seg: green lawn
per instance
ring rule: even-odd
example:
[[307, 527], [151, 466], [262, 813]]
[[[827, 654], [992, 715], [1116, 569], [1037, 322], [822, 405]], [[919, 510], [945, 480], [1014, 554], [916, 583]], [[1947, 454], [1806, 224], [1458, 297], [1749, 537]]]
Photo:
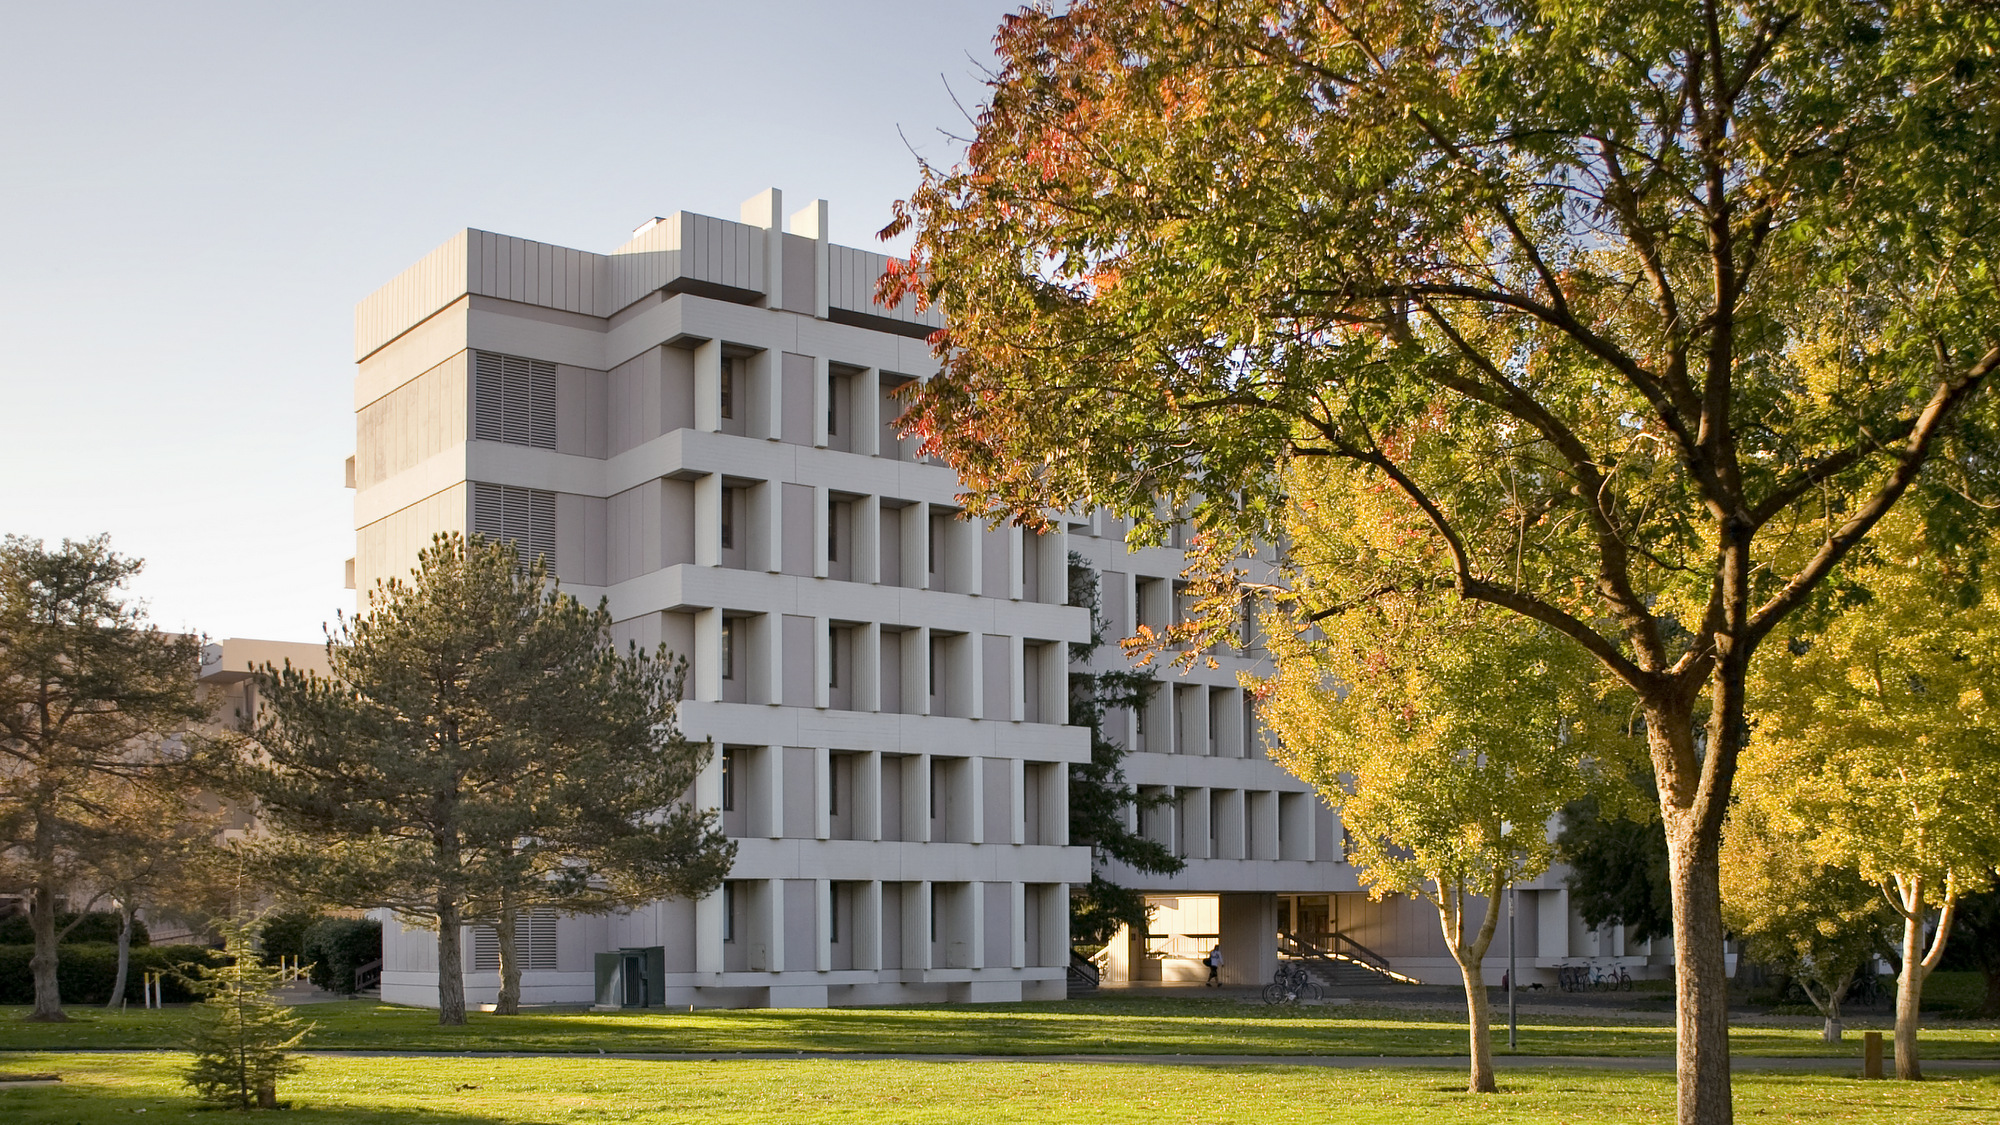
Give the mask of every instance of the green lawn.
[[[309, 1045], [318, 1049], [454, 1050], [584, 1052], [830, 1051], [1023, 1055], [1083, 1053], [1450, 1055], [1466, 1049], [1461, 1015], [1448, 1011], [1406, 1011], [1363, 1005], [1334, 1008], [1271, 1008], [1226, 1000], [1124, 999], [938, 1007], [526, 1014], [512, 1018], [475, 1013], [465, 1028], [439, 1028], [433, 1011], [363, 1001], [306, 1006], [300, 1012], [320, 1025]], [[182, 1011], [110, 1013], [78, 1007], [67, 1025], [32, 1024], [21, 1019], [25, 1008], [0, 1008], [0, 1051], [177, 1046]], [[1664, 1016], [1569, 1018], [1524, 1013], [1520, 1055], [1639, 1055], [1672, 1053], [1672, 1029]], [[1734, 1050], [1744, 1056], [1859, 1055], [1859, 1035], [1830, 1050], [1802, 1020], [1797, 1028], [1739, 1027], [1734, 1033]], [[1935, 1021], [1924, 1033], [1923, 1051], [1930, 1058], [2000, 1058], [2000, 1024]]]
[[[1652, 1122], [1672, 1119], [1671, 1075], [1542, 1070], [1502, 1072], [1502, 1093], [1484, 1098], [1465, 1095], [1459, 1073], [1442, 1069], [1331, 1070], [1287, 1067], [1105, 1066], [1042, 1063], [800, 1062], [647, 1062], [589, 1059], [393, 1059], [355, 1057], [309, 1059], [306, 1071], [279, 1089], [295, 1108], [281, 1119], [288, 1125], [477, 1125], [573, 1122], [832, 1122], [1131, 1123], [1338, 1122], [1342, 1125], [1483, 1123]], [[131, 1121], [134, 1113], [189, 1115], [197, 1108], [177, 1080], [182, 1055], [150, 1053], [133, 1055], [20, 1054], [0, 1060], [0, 1070], [60, 1072], [61, 1086], [0, 1091], [0, 1118], [16, 1125], [94, 1125]], [[1920, 1084], [1871, 1082], [1817, 1075], [1742, 1074], [1735, 1083], [1739, 1117], [1760, 1122], [1898, 1122], [1965, 1119], [2000, 1108], [2000, 1076], [1943, 1076]]]

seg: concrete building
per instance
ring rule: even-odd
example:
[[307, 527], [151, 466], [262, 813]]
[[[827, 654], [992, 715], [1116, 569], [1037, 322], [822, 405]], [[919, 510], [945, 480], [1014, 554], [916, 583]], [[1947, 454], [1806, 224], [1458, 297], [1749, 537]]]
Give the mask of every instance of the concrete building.
[[[738, 221], [681, 213], [651, 220], [607, 255], [467, 229], [362, 302], [357, 311], [354, 585], [361, 591], [406, 570], [434, 532], [459, 531], [511, 538], [548, 559], [565, 587], [587, 602], [607, 597], [619, 640], [666, 645], [692, 662], [683, 727], [720, 747], [693, 794], [740, 844], [733, 875], [718, 893], [604, 918], [526, 918], [523, 1002], [771, 1006], [1053, 998], [1065, 994], [1069, 885], [1089, 878], [1091, 856], [1067, 841], [1067, 765], [1088, 755], [1088, 732], [1066, 725], [1069, 644], [1089, 637], [1088, 611], [1065, 605], [1070, 551], [1101, 573], [1104, 609], [1119, 636], [1174, 614], [1181, 553], [1171, 546], [1127, 554], [1117, 523], [1094, 517], [1042, 536], [958, 519], [956, 477], [894, 434], [898, 388], [935, 370], [926, 340], [939, 317], [873, 301], [884, 256], [828, 242], [824, 200], [785, 216], [775, 188], [745, 203]], [[1338, 825], [1313, 793], [1265, 759], [1255, 717], [1234, 677], [1256, 651], [1172, 679], [1143, 715], [1114, 716], [1134, 783], [1174, 797], [1142, 826], [1190, 859], [1171, 880], [1125, 879], [1162, 895], [1155, 934], [1114, 942], [1111, 977], [1190, 976], [1209, 943], [1224, 942], [1235, 981], [1268, 980], [1282, 932], [1346, 932], [1390, 958], [1427, 932], [1437, 953], [1405, 959], [1446, 965], [1434, 916], [1408, 904], [1366, 904], [1341, 856]], [[435, 1003], [434, 939], [387, 925], [383, 998]], [[1560, 956], [1573, 929], [1558, 881], [1532, 891], [1536, 956]], [[490, 1001], [498, 989], [490, 934], [469, 931], [468, 998]]]

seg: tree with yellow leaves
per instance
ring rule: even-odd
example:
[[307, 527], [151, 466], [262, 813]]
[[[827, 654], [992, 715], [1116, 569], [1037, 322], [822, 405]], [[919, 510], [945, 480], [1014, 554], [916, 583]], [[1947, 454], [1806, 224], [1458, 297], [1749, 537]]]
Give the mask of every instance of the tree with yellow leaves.
[[1942, 956], [1959, 898], [1985, 888], [2000, 860], [2000, 678], [2000, 590], [1991, 571], [1990, 536], [1969, 531], [1944, 505], [1925, 511], [1899, 511], [1885, 521], [1849, 582], [1834, 592], [1840, 602], [1806, 618], [1759, 668], [1751, 691], [1753, 732], [1737, 788], [1814, 862], [1853, 869], [1878, 886], [1903, 923], [1894, 1051], [1898, 1078], [1921, 1078], [1917, 1049], [1919, 1005], [1925, 980]]
[[1408, 528], [1420, 515], [1400, 496], [1345, 466], [1321, 462], [1292, 472], [1291, 585], [1265, 622], [1275, 673], [1257, 684], [1264, 716], [1279, 739], [1272, 753], [1285, 768], [1315, 786], [1340, 814], [1348, 833], [1348, 856], [1372, 895], [1417, 895], [1436, 907], [1446, 944], [1463, 975], [1469, 1021], [1471, 1093], [1495, 1091], [1483, 960], [1496, 930], [1503, 888], [1547, 869], [1552, 850], [1545, 826], [1563, 804], [1584, 791], [1592, 746], [1624, 732], [1592, 692], [1603, 679], [1582, 652], [1541, 626], [1442, 589], [1400, 579], [1409, 552], [1426, 544]]

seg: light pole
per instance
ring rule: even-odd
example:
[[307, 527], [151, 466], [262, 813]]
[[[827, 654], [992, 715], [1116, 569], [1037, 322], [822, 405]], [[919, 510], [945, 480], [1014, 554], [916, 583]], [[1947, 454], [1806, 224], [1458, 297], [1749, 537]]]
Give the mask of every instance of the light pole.
[[1510, 1050], [1517, 1048], [1517, 1014], [1516, 1001], [1517, 981], [1515, 927], [1516, 905], [1518, 901], [1518, 887], [1510, 882], [1508, 888], [1508, 989], [1509, 1045]]

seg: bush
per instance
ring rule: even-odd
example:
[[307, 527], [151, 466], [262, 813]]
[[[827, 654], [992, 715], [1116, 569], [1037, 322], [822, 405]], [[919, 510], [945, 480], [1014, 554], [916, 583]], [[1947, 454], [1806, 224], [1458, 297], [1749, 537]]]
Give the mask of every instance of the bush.
[[[94, 911], [86, 915], [76, 928], [59, 939], [64, 944], [85, 944], [116, 943], [121, 925], [119, 913], [111, 911]], [[25, 912], [0, 919], [0, 945], [33, 945], [34, 939], [29, 919]], [[135, 947], [149, 944], [148, 932], [144, 921], [134, 919], [131, 943]], [[74, 912], [58, 914], [57, 927], [59, 932], [78, 917]]]
[[312, 927], [326, 918], [323, 914], [309, 907], [300, 907], [274, 912], [265, 918], [259, 930], [259, 943], [265, 962], [274, 964], [279, 957], [298, 957], [305, 960], [305, 936]]
[[[163, 999], [171, 1003], [188, 1003], [198, 998], [186, 980], [187, 965], [219, 966], [222, 954], [199, 945], [140, 946], [131, 949], [125, 996], [128, 1003], [137, 1005], [143, 1001], [142, 981], [145, 971], [164, 971]], [[103, 1005], [109, 998], [116, 973], [117, 949], [113, 944], [96, 943], [59, 946], [57, 977], [61, 999], [67, 1005]], [[32, 945], [0, 945], [0, 1004], [28, 1004], [33, 1002], [33, 979], [30, 963], [33, 953]]]
[[305, 933], [303, 957], [312, 963], [311, 980], [320, 989], [351, 994], [354, 990], [354, 973], [359, 966], [382, 958], [382, 929], [380, 923], [371, 919], [329, 918], [316, 923]]

